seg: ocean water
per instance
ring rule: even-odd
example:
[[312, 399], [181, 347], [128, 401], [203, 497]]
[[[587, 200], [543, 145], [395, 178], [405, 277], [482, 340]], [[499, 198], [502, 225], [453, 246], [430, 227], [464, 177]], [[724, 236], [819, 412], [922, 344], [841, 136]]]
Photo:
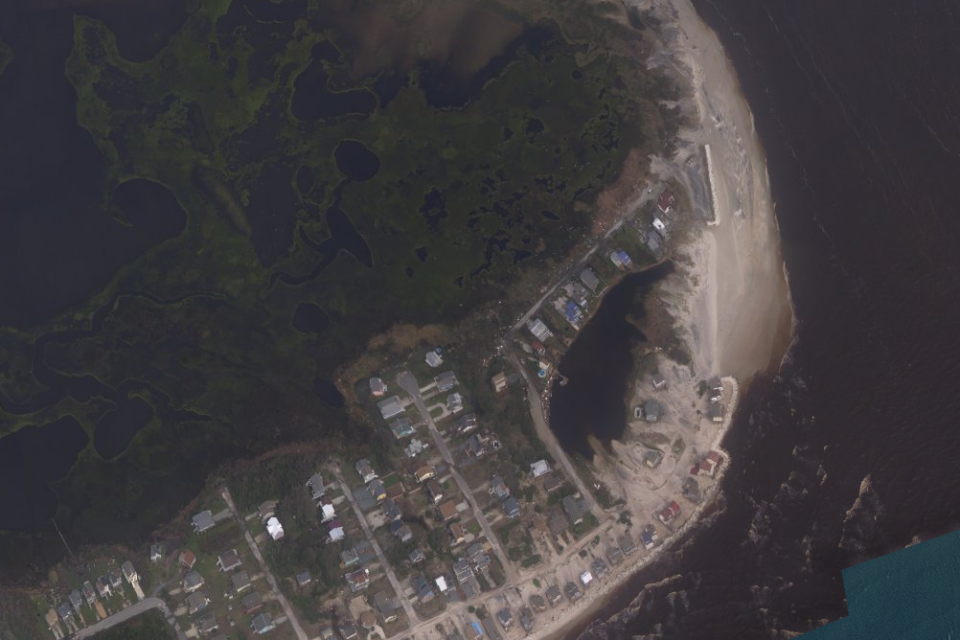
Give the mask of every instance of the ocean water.
[[796, 338], [778, 371], [758, 378], [747, 392], [726, 445], [735, 460], [723, 483], [719, 510], [665, 560], [635, 576], [588, 628], [571, 629], [569, 637], [719, 639], [787, 638], [848, 615], [842, 570], [960, 527], [960, 429], [960, 90], [960, 2], [944, 1], [713, 0], [694, 3], [722, 39], [739, 74], [765, 148], [798, 324]]

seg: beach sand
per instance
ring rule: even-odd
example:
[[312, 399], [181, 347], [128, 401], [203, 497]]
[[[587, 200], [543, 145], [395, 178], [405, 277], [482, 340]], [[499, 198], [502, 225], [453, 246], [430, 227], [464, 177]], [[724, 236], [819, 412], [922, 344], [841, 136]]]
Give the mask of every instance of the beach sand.
[[[682, 133], [681, 153], [670, 162], [653, 162], [652, 168], [687, 185], [695, 178], [681, 168], [687, 164], [683, 155], [698, 154], [703, 145], [710, 145], [712, 194], [702, 202], [705, 216], [715, 220], [704, 229], [696, 229], [680, 252], [679, 270], [662, 285], [660, 294], [690, 346], [692, 362], [687, 371], [680, 371], [682, 381], [673, 392], [689, 399], [689, 385], [710, 375], [723, 375], [730, 410], [721, 428], [711, 431], [708, 447], [719, 451], [728, 459], [720, 444], [729, 428], [742, 388], [756, 373], [779, 365], [792, 337], [794, 319], [767, 173], [765, 155], [755, 132], [752, 114], [741, 92], [738, 79], [715, 33], [701, 20], [689, 0], [662, 0], [640, 3], [643, 9], [653, 8], [659, 16], [674, 16], [663, 21], [665, 54], [659, 61], [689, 80], [700, 120], [699, 127]], [[650, 554], [642, 551], [617, 568], [575, 604], [568, 603], [545, 613], [528, 639], [537, 640], [575, 635], [591, 621], [615, 590], [642, 567], [653, 562], [690, 528], [696, 526], [703, 511], [715, 500], [721, 478], [728, 465], [724, 464], [717, 479], [706, 487], [705, 499], [667, 542]], [[603, 473], [607, 481], [615, 473], [626, 486], [630, 483], [621, 462]], [[628, 457], [627, 445], [614, 444], [615, 455], [622, 460]], [[635, 519], [642, 527], [643, 517], [634, 510]]]

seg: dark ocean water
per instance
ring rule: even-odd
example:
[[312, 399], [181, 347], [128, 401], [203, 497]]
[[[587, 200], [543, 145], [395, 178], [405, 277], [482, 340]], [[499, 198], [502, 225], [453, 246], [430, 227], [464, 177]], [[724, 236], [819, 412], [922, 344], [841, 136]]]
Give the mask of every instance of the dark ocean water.
[[759, 378], [747, 392], [726, 445], [735, 461], [723, 484], [720, 510], [663, 562], [636, 576], [584, 636], [616, 638], [750, 639], [787, 637], [847, 615], [841, 572], [844, 568], [960, 527], [960, 306], [960, 38], [960, 1], [928, 0], [911, 3], [890, 1], [726, 0], [694, 3], [727, 48], [740, 77], [765, 148], [799, 326], [795, 340], [778, 374]]

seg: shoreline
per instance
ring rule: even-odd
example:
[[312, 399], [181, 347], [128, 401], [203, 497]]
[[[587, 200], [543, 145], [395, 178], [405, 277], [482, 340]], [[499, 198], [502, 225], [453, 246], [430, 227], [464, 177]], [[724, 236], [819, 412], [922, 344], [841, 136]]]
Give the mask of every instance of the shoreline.
[[[780, 253], [780, 236], [766, 168], [766, 156], [755, 131], [752, 113], [742, 93], [738, 77], [715, 33], [704, 23], [689, 0], [658, 0], [652, 5], [671, 14], [673, 22], [664, 26], [662, 48], [678, 66], [678, 72], [689, 80], [700, 120], [695, 130], [683, 132], [686, 142], [695, 146], [710, 145], [713, 155], [708, 185], [712, 209], [705, 219], [714, 221], [694, 237], [682, 251], [691, 261], [689, 272], [676, 276], [673, 283], [663, 285], [671, 313], [684, 331], [698, 370], [720, 373], [733, 390], [727, 415], [711, 446], [725, 458], [714, 483], [686, 521], [654, 550], [614, 569], [597, 589], [588, 592], [570, 609], [527, 637], [533, 640], [556, 640], [577, 637], [598, 620], [593, 618], [614, 599], [628, 581], [657, 560], [701, 523], [704, 513], [714, 509], [732, 457], [721, 445], [732, 425], [741, 396], [756, 373], [778, 367], [793, 340], [796, 321], [787, 281], [787, 270]], [[630, 599], [642, 597], [642, 589]]]

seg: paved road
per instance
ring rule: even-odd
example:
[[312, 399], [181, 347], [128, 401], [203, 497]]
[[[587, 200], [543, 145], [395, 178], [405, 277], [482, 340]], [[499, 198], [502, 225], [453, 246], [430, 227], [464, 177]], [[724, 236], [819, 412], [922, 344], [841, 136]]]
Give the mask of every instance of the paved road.
[[223, 487], [221, 494], [233, 514], [241, 529], [251, 551], [258, 562], [269, 583], [292, 626], [299, 640], [310, 640], [302, 627], [291, 606], [279, 588], [277, 581], [264, 559], [258, 546], [250, 533], [245, 520], [238, 512], [227, 487]]
[[392, 566], [387, 560], [365, 517], [343, 477], [341, 472], [338, 468], [335, 472], [335, 477], [341, 485], [367, 538], [374, 549], [380, 563], [384, 569], [391, 584], [396, 592], [397, 596], [407, 615], [411, 627], [421, 620], [413, 608]]
[[527, 367], [522, 364], [514, 350], [513, 341], [509, 339], [503, 344], [506, 355], [522, 376], [527, 387], [527, 399], [530, 406], [530, 411], [538, 437], [548, 448], [555, 461], [561, 466], [568, 479], [572, 481], [587, 503], [591, 511], [600, 519], [603, 513], [596, 502], [593, 494], [586, 486], [572, 465], [547, 423], [538, 389]]
[[118, 625], [152, 609], [159, 609], [175, 629], [180, 640], [186, 640], [185, 636], [175, 621], [171, 612], [164, 601], [156, 597], [151, 597], [140, 601], [98, 622], [82, 629], [70, 637], [75, 640], [80, 640]]
[[416, 406], [428, 427], [458, 486], [473, 510], [476, 518], [503, 567], [508, 582], [513, 582], [518, 576], [516, 569], [509, 559], [496, 535], [476, 501], [472, 491], [466, 482], [456, 469], [453, 458], [446, 443], [440, 435], [432, 418], [422, 398], [419, 385], [414, 375], [406, 370], [397, 376], [398, 385], [412, 397]]

